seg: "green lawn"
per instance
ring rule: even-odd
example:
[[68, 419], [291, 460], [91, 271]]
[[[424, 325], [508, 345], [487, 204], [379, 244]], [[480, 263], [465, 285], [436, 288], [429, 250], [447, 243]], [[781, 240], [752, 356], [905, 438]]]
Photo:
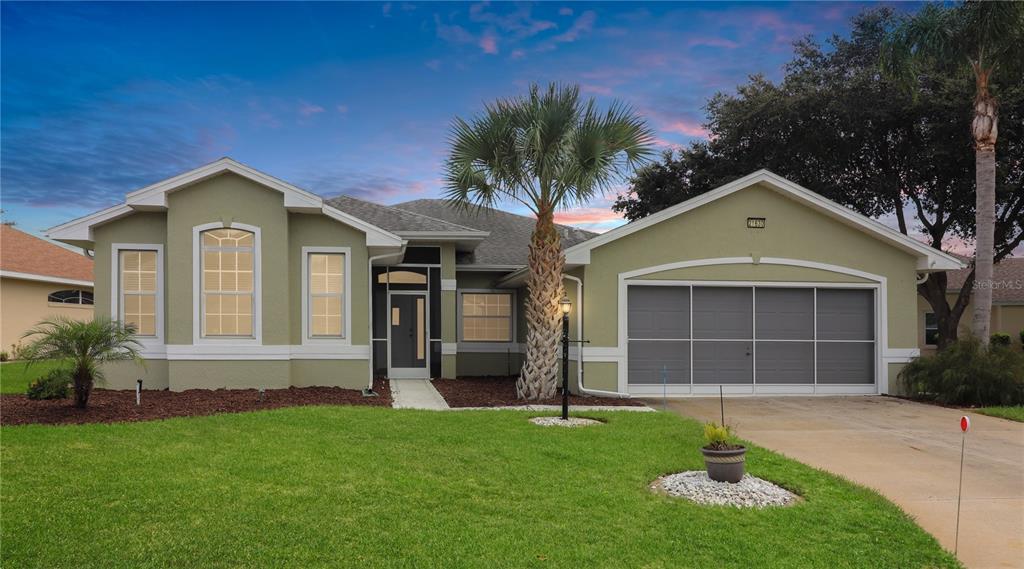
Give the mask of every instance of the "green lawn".
[[1020, 422], [1024, 422], [1024, 406], [992, 406], [994, 407], [989, 407], [974, 409], [978, 413]]
[[0, 364], [0, 393], [5, 394], [9, 393], [24, 394], [30, 382], [55, 368], [61, 362], [55, 361], [44, 361], [28, 365], [24, 362], [7, 362]]
[[2, 559], [4, 567], [252, 567], [256, 566], [515, 567], [957, 567], [956, 561], [901, 511], [875, 493], [756, 447], [749, 452], [750, 470], [802, 494], [807, 500], [793, 507], [758, 511], [699, 506], [650, 493], [646, 486], [661, 473], [703, 468], [699, 451], [700, 425], [667, 413], [592, 413], [607, 420], [605, 425], [577, 430], [539, 427], [526, 423], [527, 414], [509, 411], [437, 412], [349, 407], [308, 407], [132, 424], [2, 427]]

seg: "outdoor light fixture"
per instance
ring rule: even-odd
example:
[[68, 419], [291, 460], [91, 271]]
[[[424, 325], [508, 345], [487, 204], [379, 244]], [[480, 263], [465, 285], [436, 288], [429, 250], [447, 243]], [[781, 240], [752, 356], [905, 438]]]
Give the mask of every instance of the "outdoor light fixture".
[[562, 420], [568, 420], [568, 410], [569, 388], [568, 371], [569, 349], [569, 315], [572, 305], [570, 300], [567, 295], [561, 299], [560, 304], [563, 316], [562, 317]]

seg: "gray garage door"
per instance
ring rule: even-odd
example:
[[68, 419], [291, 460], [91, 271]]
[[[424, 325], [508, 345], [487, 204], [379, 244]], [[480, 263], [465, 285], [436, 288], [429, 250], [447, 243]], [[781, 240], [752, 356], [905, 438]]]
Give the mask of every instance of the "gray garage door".
[[873, 289], [853, 289], [789, 287], [659, 286], [632, 284], [628, 288], [628, 382], [632, 385], [825, 385], [870, 385], [875, 383], [875, 302]]

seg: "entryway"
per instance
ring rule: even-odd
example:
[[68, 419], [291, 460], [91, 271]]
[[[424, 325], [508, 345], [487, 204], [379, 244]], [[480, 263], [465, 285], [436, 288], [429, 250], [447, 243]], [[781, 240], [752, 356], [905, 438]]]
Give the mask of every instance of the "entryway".
[[388, 377], [394, 379], [425, 379], [429, 377], [427, 361], [427, 295], [422, 292], [400, 291], [390, 291], [389, 296], [389, 364]]

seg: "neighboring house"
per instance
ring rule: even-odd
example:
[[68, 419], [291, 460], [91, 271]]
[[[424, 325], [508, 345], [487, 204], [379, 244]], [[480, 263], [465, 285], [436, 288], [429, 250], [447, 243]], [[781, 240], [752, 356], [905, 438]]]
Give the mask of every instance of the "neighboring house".
[[[321, 385], [366, 388], [374, 375], [395, 378], [516, 374], [526, 335], [523, 313], [528, 242], [534, 220], [494, 210], [455, 211], [436, 199], [384, 206], [349, 197], [326, 200], [227, 158], [128, 194], [124, 203], [51, 229], [53, 238], [97, 252], [97, 311], [139, 324], [148, 362], [145, 370], [125, 363], [108, 373], [112, 387], [130, 387], [139, 376], [149, 388], [275, 387]], [[687, 202], [600, 235], [563, 227], [572, 336], [589, 342], [571, 352], [573, 389], [609, 395], [717, 393], [721, 384], [727, 393], [886, 393], [894, 373], [917, 353], [915, 282], [921, 273], [962, 268], [963, 263], [769, 172], [759, 171]]]
[[[993, 303], [990, 328], [992, 333], [1004, 333], [1010, 335], [1012, 344], [1021, 348], [1021, 333], [1024, 329], [1024, 258], [1009, 257], [994, 266], [993, 283]], [[918, 310], [919, 344], [923, 353], [933, 353], [936, 349], [938, 329], [934, 314], [926, 299], [918, 297]], [[970, 267], [949, 272], [947, 284], [947, 299], [950, 304], [954, 303], [970, 271]], [[973, 314], [973, 304], [969, 303], [965, 309], [958, 326], [959, 335], [970, 333]]]
[[20, 344], [24, 333], [45, 318], [51, 316], [64, 316], [87, 321], [93, 317], [93, 259], [18, 230], [9, 224], [1, 224], [0, 229], [0, 339], [0, 350], [11, 352], [11, 344]]

